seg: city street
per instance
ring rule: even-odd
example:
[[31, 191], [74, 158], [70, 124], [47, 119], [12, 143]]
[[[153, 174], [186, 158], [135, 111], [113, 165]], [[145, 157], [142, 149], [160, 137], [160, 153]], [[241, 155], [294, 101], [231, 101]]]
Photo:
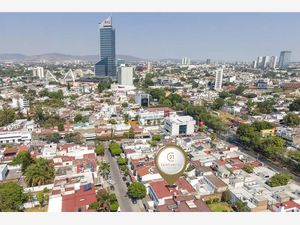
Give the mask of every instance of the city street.
[[115, 159], [111, 156], [110, 152], [106, 149], [105, 156], [105, 160], [110, 163], [111, 178], [113, 182], [112, 183], [115, 189], [114, 190], [115, 193], [119, 203], [121, 212], [141, 212], [142, 210], [140, 207], [140, 200], [137, 204], [133, 204], [131, 200], [127, 195], [127, 188], [125, 182], [122, 180], [122, 176], [119, 169], [118, 165]]

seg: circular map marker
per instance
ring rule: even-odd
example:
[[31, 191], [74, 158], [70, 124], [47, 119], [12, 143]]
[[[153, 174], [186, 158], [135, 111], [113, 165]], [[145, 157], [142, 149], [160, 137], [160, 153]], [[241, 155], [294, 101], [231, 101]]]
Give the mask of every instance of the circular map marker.
[[186, 168], [187, 164], [186, 154], [183, 149], [176, 145], [168, 145], [166, 146], [161, 148], [157, 153], [155, 157], [155, 165], [160, 175], [166, 180], [169, 185], [173, 185], [177, 180], [184, 172]]

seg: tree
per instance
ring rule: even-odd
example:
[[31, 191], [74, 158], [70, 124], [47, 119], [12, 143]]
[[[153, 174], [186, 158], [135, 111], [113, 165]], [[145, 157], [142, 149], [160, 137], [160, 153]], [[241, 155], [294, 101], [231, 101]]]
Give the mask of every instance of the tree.
[[67, 143], [72, 143], [74, 142], [76, 144], [82, 144], [84, 142], [83, 137], [81, 134], [82, 133], [76, 132], [74, 133], [69, 133], [65, 134], [65, 137], [64, 138]]
[[105, 177], [107, 177], [108, 173], [109, 175], [110, 169], [110, 164], [108, 163], [102, 162], [99, 167], [100, 171], [101, 171], [101, 175]]
[[36, 159], [34, 163], [33, 163], [29, 166], [27, 168], [24, 175], [25, 175], [25, 179], [26, 183], [30, 186], [38, 186], [43, 185], [53, 180], [54, 176], [54, 170], [53, 166], [50, 166], [48, 161], [42, 158], [37, 158], [39, 159]]
[[267, 100], [263, 102], [258, 102], [257, 104], [257, 108], [259, 112], [265, 114], [269, 114], [273, 112], [274, 110], [275, 101], [273, 100]]
[[119, 206], [116, 196], [114, 193], [111, 193], [105, 190], [99, 190], [97, 194], [97, 202], [95, 202], [89, 205], [89, 207], [95, 209], [100, 212], [115, 212], [118, 210]]
[[227, 190], [222, 193], [221, 201], [224, 202], [230, 202], [231, 198], [231, 195], [229, 190]]
[[67, 84], [67, 90], [70, 91], [71, 90], [71, 86], [69, 81]]
[[288, 184], [288, 183], [291, 178], [291, 176], [287, 174], [279, 173], [275, 175], [270, 178], [266, 183], [267, 184], [272, 187], [284, 186]]
[[290, 154], [291, 158], [297, 161], [298, 162], [300, 162], [300, 151], [291, 151]]
[[165, 99], [163, 102], [163, 106], [168, 107], [172, 107], [172, 103], [169, 99]]
[[161, 141], [162, 138], [160, 134], [153, 134], [152, 137], [152, 141]]
[[64, 123], [59, 123], [58, 126], [58, 131], [64, 131], [65, 130], [64, 127]]
[[14, 110], [9, 108], [4, 108], [6, 109], [0, 110], [0, 127], [3, 126], [5, 126], [15, 121], [16, 119], [16, 115]]
[[122, 105], [123, 108], [127, 108], [128, 107], [128, 103], [127, 102], [123, 102]]
[[74, 122], [77, 123], [82, 121], [83, 120], [83, 116], [81, 114], [77, 114], [74, 118]]
[[133, 184], [132, 182], [128, 188], [128, 194], [131, 198], [136, 199], [141, 199], [145, 197], [146, 195], [146, 189], [144, 185], [142, 183], [138, 182], [133, 182]]
[[300, 117], [294, 113], [291, 112], [287, 114], [283, 119], [285, 123], [289, 126], [293, 126], [292, 127], [296, 126], [300, 124]]
[[230, 93], [226, 91], [221, 91], [223, 92], [219, 92], [219, 98], [225, 99], [226, 98], [231, 96], [231, 94]]
[[249, 212], [250, 210], [246, 202], [244, 202], [241, 200], [237, 200], [234, 205], [234, 209], [238, 212]]
[[248, 98], [254, 98], [258, 96], [254, 93], [248, 93], [243, 95]]
[[129, 114], [124, 114], [124, 123], [127, 124], [129, 123]]
[[224, 99], [220, 98], [216, 98], [218, 99], [215, 99], [212, 105], [212, 107], [214, 110], [218, 110], [222, 108], [223, 107], [225, 103]]
[[42, 206], [45, 200], [45, 197], [43, 192], [39, 192], [37, 195], [37, 199], [40, 205]]
[[109, 149], [112, 155], [112, 156], [119, 155], [122, 153], [122, 150], [120, 146], [118, 146], [120, 145], [114, 142], [111, 142], [109, 146]]
[[98, 155], [103, 155], [105, 151], [105, 149], [103, 145], [101, 144], [100, 144], [96, 146], [95, 153]]
[[154, 84], [154, 82], [152, 80], [151, 74], [146, 74], [145, 81], [144, 79], [143, 86], [144, 88], [148, 88], [149, 86], [153, 86]]
[[132, 139], [136, 136], [135, 135], [133, 128], [131, 127], [128, 132], [128, 137]]
[[27, 196], [23, 193], [23, 188], [15, 182], [8, 181], [10, 182], [0, 183], [0, 212], [13, 212], [20, 211], [23, 204], [27, 200]]
[[216, 133], [211, 133], [210, 137], [212, 141], [212, 142], [216, 140], [217, 136]]
[[111, 119], [110, 118], [109, 123], [114, 125], [118, 123], [117, 122], [115, 119]]
[[246, 164], [243, 166], [243, 170], [248, 173], [253, 173], [254, 172], [253, 168], [250, 164]]
[[199, 84], [193, 80], [192, 83], [192, 88], [198, 88]]
[[272, 123], [265, 121], [256, 121], [250, 126], [255, 127], [253, 128], [257, 131], [259, 131], [267, 129], [271, 129], [275, 128], [275, 125]]
[[31, 157], [30, 153], [27, 151], [23, 151], [25, 152], [19, 152], [16, 157], [15, 157], [11, 163], [13, 165], [21, 165], [23, 173], [25, 171], [28, 166], [34, 162], [34, 161]]
[[111, 79], [107, 79], [105, 80], [104, 80], [100, 82], [99, 83], [97, 87], [99, 92], [100, 93], [104, 92], [103, 91], [111, 88], [111, 83], [112, 83]]
[[237, 95], [242, 95], [246, 88], [244, 85], [239, 85], [236, 90], [230, 91], [230, 93]]
[[48, 142], [59, 143], [59, 142], [61, 138], [60, 134], [58, 132], [54, 132], [46, 136], [46, 141]]
[[120, 166], [125, 165], [127, 164], [128, 160], [125, 158], [121, 158], [121, 157], [117, 159], [117, 161]]
[[300, 98], [296, 99], [289, 105], [289, 110], [292, 111], [300, 111]]

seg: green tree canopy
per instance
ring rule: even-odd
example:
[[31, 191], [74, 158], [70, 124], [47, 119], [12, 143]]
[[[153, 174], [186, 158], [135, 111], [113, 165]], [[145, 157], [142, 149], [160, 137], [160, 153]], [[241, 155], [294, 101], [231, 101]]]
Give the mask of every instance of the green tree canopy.
[[27, 168], [24, 175], [25, 175], [25, 179], [26, 183], [30, 186], [37, 186], [46, 184], [54, 179], [54, 170], [53, 166], [50, 166], [48, 161], [42, 158], [37, 158], [39, 159], [36, 159], [34, 163], [33, 163], [29, 166]]
[[248, 173], [253, 173], [254, 171], [253, 167], [249, 164], [245, 164], [243, 167], [243, 170], [247, 172]]
[[101, 190], [97, 192], [97, 201], [89, 205], [89, 208], [95, 209], [96, 211], [103, 212], [115, 212], [117, 211], [119, 207], [117, 199], [115, 194], [113, 193], [111, 193], [105, 190]]
[[103, 145], [101, 144], [100, 144], [96, 146], [95, 153], [98, 155], [103, 155], [105, 151], [105, 149]]
[[0, 212], [13, 212], [20, 211], [23, 204], [26, 201], [27, 197], [23, 192], [23, 188], [15, 182], [8, 181], [10, 182], [0, 183]]
[[31, 157], [30, 153], [27, 151], [23, 151], [25, 152], [19, 152], [16, 156], [11, 163], [13, 165], [21, 165], [22, 167], [22, 171], [24, 172], [28, 166], [34, 162], [34, 161]]
[[291, 176], [287, 174], [279, 173], [273, 176], [266, 182], [269, 186], [274, 187], [282, 186], [287, 185], [289, 181], [291, 178]]
[[3, 126], [5, 126], [15, 121], [16, 119], [16, 115], [14, 110], [9, 108], [5, 108], [2, 110], [0, 110], [0, 127]]
[[300, 111], [300, 98], [296, 99], [289, 105], [289, 110], [292, 111]]
[[120, 146], [118, 146], [120, 145], [114, 142], [111, 142], [109, 146], [109, 149], [111, 153], [113, 156], [118, 155], [120, 155], [122, 152], [122, 150]]
[[291, 112], [287, 114], [283, 119], [285, 123], [289, 126], [296, 126], [300, 124], [300, 117], [294, 113]]
[[60, 134], [58, 132], [54, 132], [46, 136], [46, 141], [48, 142], [59, 143], [59, 142], [61, 138]]
[[224, 106], [225, 102], [223, 98], [219, 98], [215, 99], [212, 105], [212, 107], [214, 110], [218, 110], [222, 108]]
[[128, 188], [128, 194], [131, 198], [136, 199], [141, 199], [145, 197], [146, 195], [146, 189], [144, 185], [142, 183], [138, 182], [133, 182], [133, 184], [132, 182]]
[[100, 82], [99, 83], [97, 87], [99, 92], [100, 93], [104, 92], [103, 91], [111, 88], [111, 83], [112, 83], [111, 79], [106, 79]]

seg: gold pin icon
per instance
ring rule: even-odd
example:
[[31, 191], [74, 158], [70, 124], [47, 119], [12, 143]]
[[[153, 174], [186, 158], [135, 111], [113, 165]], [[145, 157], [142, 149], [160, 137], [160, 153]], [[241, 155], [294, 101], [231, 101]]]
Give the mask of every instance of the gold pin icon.
[[173, 185], [184, 172], [186, 168], [187, 164], [187, 161], [186, 154], [182, 148], [176, 145], [169, 145], [162, 147], [157, 153], [155, 157], [155, 165], [159, 173], [165, 180], [169, 185]]

